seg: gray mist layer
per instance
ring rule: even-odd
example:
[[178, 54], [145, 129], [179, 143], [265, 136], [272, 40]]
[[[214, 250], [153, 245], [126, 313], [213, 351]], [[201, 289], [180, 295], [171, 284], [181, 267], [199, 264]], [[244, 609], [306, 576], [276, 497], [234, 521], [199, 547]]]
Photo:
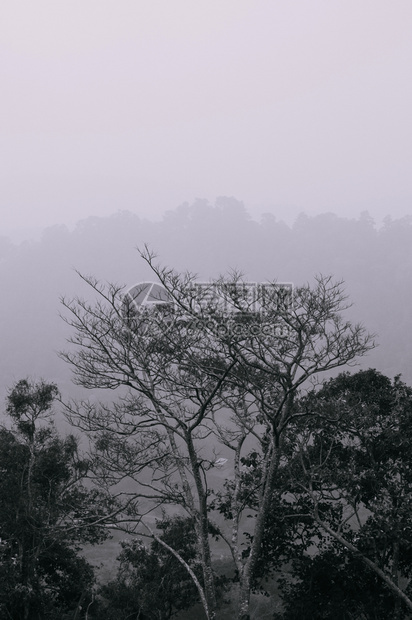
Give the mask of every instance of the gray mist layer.
[[188, 270], [207, 280], [234, 269], [242, 271], [246, 281], [291, 281], [297, 286], [306, 282], [313, 283], [315, 274], [321, 273], [345, 280], [348, 297], [353, 304], [346, 315], [349, 319], [364, 323], [370, 332], [377, 332], [379, 347], [362, 360], [362, 367], [374, 367], [391, 376], [402, 373], [405, 381], [412, 381], [412, 337], [410, 327], [410, 310], [412, 303], [412, 218], [387, 219], [379, 228], [366, 212], [354, 220], [330, 214], [309, 217], [302, 213], [291, 227], [267, 213], [259, 221], [250, 217], [243, 204], [235, 199], [220, 197], [214, 204], [202, 199], [169, 212], [158, 222], [145, 220], [130, 212], [124, 211], [109, 217], [92, 217], [79, 222], [71, 232], [64, 226], [48, 228], [40, 240], [15, 245], [5, 238], [0, 238], [0, 289], [3, 293], [0, 308], [0, 338], [3, 353], [0, 359], [1, 393], [22, 377], [41, 377], [57, 383], [66, 395], [74, 393], [70, 370], [57, 356], [57, 351], [66, 348], [65, 339], [71, 335], [59, 315], [62, 310], [59, 300], [60, 295], [91, 297], [91, 293], [73, 269], [102, 280], [131, 286], [155, 278], [135, 249], [147, 243], [158, 255], [159, 263], [182, 272]]
[[77, 220], [92, 215], [108, 215], [122, 208], [158, 220], [165, 211], [194, 198], [232, 195], [245, 202], [254, 218], [269, 211], [291, 224], [300, 210], [312, 215], [328, 211], [356, 218], [365, 209], [378, 221], [389, 213], [397, 217], [410, 213], [412, 194], [412, 133], [410, 117], [412, 106], [412, 5], [410, 0], [333, 0], [279, 0], [211, 0], [207, 2], [132, 0], [102, 0], [59, 2], [2, 2], [0, 21], [1, 95], [0, 232], [18, 239], [38, 234], [38, 229], [59, 223], [74, 226]]

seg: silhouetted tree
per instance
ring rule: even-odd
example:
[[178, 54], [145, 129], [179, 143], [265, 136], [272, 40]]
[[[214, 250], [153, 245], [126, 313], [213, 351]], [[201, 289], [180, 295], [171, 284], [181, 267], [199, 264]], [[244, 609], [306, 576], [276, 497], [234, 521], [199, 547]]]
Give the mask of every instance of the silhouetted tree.
[[86, 542], [98, 543], [106, 537], [106, 531], [94, 523], [102, 512], [102, 504], [98, 493], [86, 488], [82, 482], [87, 472], [88, 462], [79, 456], [77, 441], [73, 436], [59, 438], [50, 420], [52, 403], [58, 396], [57, 386], [43, 382], [35, 383], [21, 379], [8, 394], [6, 411], [13, 423], [13, 428], [0, 427], [0, 608], [2, 617], [15, 620], [42, 619], [61, 617], [66, 610], [75, 609], [82, 594], [89, 591], [94, 579], [92, 567], [78, 554], [80, 544]]
[[[300, 533], [289, 550], [289, 556], [298, 582], [286, 587], [288, 611], [286, 618], [297, 618], [294, 610], [306, 607], [307, 611], [301, 617], [310, 617], [310, 611], [323, 596], [322, 609], [329, 609], [327, 617], [334, 616], [340, 598], [342, 602], [342, 617], [393, 618], [409, 617], [412, 609], [411, 586], [412, 570], [412, 470], [410, 457], [412, 446], [412, 389], [396, 378], [392, 381], [374, 369], [351, 375], [344, 373], [326, 383], [301, 401], [301, 415], [307, 419], [304, 425], [299, 421], [290, 436], [290, 457], [282, 469], [288, 494], [282, 521], [284, 526]], [[271, 537], [276, 535], [279, 525], [268, 519], [266, 534], [266, 556], [270, 560]], [[306, 551], [312, 545], [312, 558], [295, 550]]]
[[[70, 314], [65, 318], [75, 332], [70, 341], [75, 347], [63, 356], [72, 365], [77, 383], [88, 388], [127, 388], [115, 404], [108, 406], [85, 402], [70, 405], [70, 419], [92, 435], [95, 450], [94, 469], [101, 482], [116, 484], [121, 480], [128, 480], [128, 509], [132, 508], [131, 495], [135, 497], [136, 518], [143, 513], [138, 503], [151, 501], [151, 507], [169, 504], [183, 507], [194, 522], [203, 574], [203, 585], [199, 591], [208, 619], [216, 615], [216, 594], [209, 540], [211, 527], [229, 546], [240, 582], [240, 619], [249, 618], [249, 602], [255, 568], [261, 551], [266, 518], [271, 509], [271, 498], [282, 454], [282, 438], [296, 414], [295, 399], [311, 377], [354, 361], [374, 345], [363, 327], [343, 320], [342, 313], [348, 305], [340, 283], [320, 277], [313, 288], [307, 285], [296, 289], [292, 301], [275, 281], [258, 292], [265, 311], [252, 310], [247, 288], [239, 276], [221, 279], [199, 288], [191, 274], [181, 276], [173, 271], [156, 267], [153, 255], [147, 251], [142, 254], [174, 303], [174, 311], [134, 312], [133, 303], [124, 298], [122, 287], [102, 285], [93, 278], [85, 278], [98, 301], [91, 303], [79, 298], [63, 302]], [[212, 498], [208, 474], [218, 465], [216, 455], [211, 453], [209, 438], [214, 438], [216, 452], [223, 449], [232, 456], [233, 475], [226, 485], [226, 495]], [[255, 488], [247, 496], [242, 461], [247, 454], [247, 439], [255, 442], [260, 474], [251, 480]], [[251, 507], [256, 508], [249, 554], [242, 553], [243, 519]], [[229, 532], [214, 525], [210, 509], [220, 510], [229, 521]]]

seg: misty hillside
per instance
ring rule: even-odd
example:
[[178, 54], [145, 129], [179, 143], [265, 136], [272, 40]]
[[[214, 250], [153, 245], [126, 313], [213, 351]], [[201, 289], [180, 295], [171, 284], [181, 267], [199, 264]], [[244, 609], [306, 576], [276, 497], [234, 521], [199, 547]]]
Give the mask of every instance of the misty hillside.
[[248, 281], [278, 280], [292, 282], [296, 285], [312, 280], [316, 273], [330, 274], [345, 281], [348, 295], [353, 304], [348, 314], [353, 320], [363, 322], [369, 330], [378, 334], [379, 347], [361, 362], [363, 367], [375, 367], [389, 375], [401, 373], [406, 382], [412, 382], [412, 338], [409, 325], [412, 303], [412, 221], [408, 218], [397, 220], [387, 219], [379, 230], [366, 212], [357, 219], [347, 219], [328, 213], [313, 217], [301, 214], [291, 227], [271, 215], [264, 215], [259, 222], [251, 219], [242, 203], [232, 198], [218, 198], [213, 206], [203, 199], [192, 205], [185, 204], [166, 214], [161, 222], [144, 221], [131, 212], [121, 211], [110, 217], [92, 217], [79, 222], [72, 232], [63, 226], [46, 229], [40, 242], [25, 242], [18, 246], [0, 237], [0, 273], [2, 296], [0, 323], [2, 349], [0, 390], [2, 398], [7, 388], [20, 378], [29, 375], [55, 381], [66, 395], [71, 391], [70, 371], [56, 354], [64, 347], [67, 329], [60, 316], [60, 296], [89, 295], [88, 290], [74, 270], [93, 275], [102, 280], [129, 285], [154, 278], [135, 248], [146, 243], [157, 252], [161, 265], [197, 273], [200, 279], [208, 279], [235, 269], [240, 270]]

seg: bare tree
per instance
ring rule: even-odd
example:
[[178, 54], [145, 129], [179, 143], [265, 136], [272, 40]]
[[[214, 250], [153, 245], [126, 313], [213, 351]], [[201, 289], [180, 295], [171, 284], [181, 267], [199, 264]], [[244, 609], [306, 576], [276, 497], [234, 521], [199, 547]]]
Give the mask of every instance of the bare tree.
[[[259, 290], [252, 309], [248, 288], [237, 273], [199, 288], [192, 274], [179, 275], [172, 270], [157, 267], [152, 254], [146, 249], [142, 254], [173, 302], [173, 310], [166, 304], [148, 312], [137, 312], [121, 287], [110, 285], [105, 287], [93, 278], [84, 278], [97, 296], [95, 304], [82, 299], [62, 300], [69, 313], [64, 318], [75, 331], [70, 341], [75, 347], [62, 355], [73, 367], [76, 382], [89, 389], [101, 388], [119, 391], [119, 399], [110, 406], [82, 403], [69, 405], [72, 420], [93, 436], [96, 475], [106, 484], [126, 483], [128, 492], [122, 491], [128, 502], [129, 520], [132, 508], [139, 517], [161, 505], [173, 505], [183, 508], [194, 520], [203, 570], [202, 598], [207, 618], [216, 618], [216, 597], [209, 537], [211, 532], [219, 534], [229, 547], [240, 578], [239, 619], [249, 618], [249, 602], [254, 570], [260, 552], [265, 522], [271, 509], [271, 496], [282, 449], [282, 435], [295, 414], [294, 399], [310, 377], [354, 361], [374, 345], [372, 340], [362, 327], [343, 321], [341, 314], [347, 307], [341, 285], [321, 276], [313, 290], [308, 285], [296, 290], [292, 304], [275, 282]], [[221, 450], [233, 452], [233, 479], [227, 481], [227, 493], [213, 496], [209, 477]], [[247, 558], [243, 557], [241, 527], [245, 514], [250, 514], [250, 492], [254, 495], [257, 511], [252, 530], [252, 541]], [[252, 444], [256, 448], [260, 475], [249, 476], [243, 464]], [[231, 520], [229, 532], [213, 523], [213, 507]], [[252, 477], [254, 488], [249, 490]]]
[[[349, 308], [341, 282], [333, 282], [330, 277], [318, 277], [314, 288], [307, 285], [297, 289], [292, 300], [285, 300], [276, 282], [266, 288], [263, 311], [246, 325], [246, 337], [219, 339], [225, 359], [235, 362], [231, 371], [232, 386], [224, 396], [225, 405], [231, 410], [236, 432], [215, 420], [215, 430], [221, 442], [232, 450], [234, 458], [234, 478], [227, 486], [225, 496], [221, 495], [226, 515], [232, 519], [231, 536], [228, 540], [240, 579], [239, 608], [239, 619], [249, 619], [249, 604], [254, 572], [260, 553], [266, 522], [273, 507], [272, 498], [276, 485], [276, 479], [281, 459], [288, 458], [283, 449], [283, 438], [290, 424], [298, 417], [307, 415], [296, 408], [295, 401], [311, 384], [308, 380], [334, 368], [353, 363], [374, 346], [373, 339], [361, 325], [354, 325], [342, 319], [342, 312]], [[251, 507], [256, 511], [247, 558], [240, 548], [242, 515]], [[245, 299], [238, 300], [240, 286], [227, 288], [226, 282], [221, 281], [220, 286], [236, 293], [231, 295], [232, 302], [243, 316], [245, 309]], [[247, 438], [252, 436], [255, 440], [252, 457], [245, 458], [245, 445]]]
[[[134, 512], [141, 517], [160, 506], [171, 505], [182, 507], [194, 520], [203, 572], [204, 591], [200, 592], [207, 618], [215, 618], [216, 596], [209, 541], [208, 498], [207, 470], [212, 467], [215, 459], [213, 453], [205, 451], [204, 445], [211, 432], [208, 421], [214, 411], [221, 406], [221, 393], [231, 367], [219, 365], [203, 339], [193, 330], [185, 329], [179, 321], [169, 325], [161, 314], [125, 315], [125, 300], [120, 287], [110, 286], [105, 290], [94, 278], [84, 278], [99, 298], [94, 305], [80, 299], [62, 302], [71, 313], [66, 319], [76, 331], [71, 341], [77, 347], [74, 351], [62, 355], [74, 368], [76, 382], [88, 388], [116, 389], [124, 387], [118, 401], [109, 406], [97, 405], [87, 402], [69, 404], [70, 417], [79, 427], [93, 435], [94, 470], [101, 483], [112, 486], [124, 481], [130, 491], [121, 490], [126, 499], [124, 519], [130, 523]], [[191, 284], [191, 276], [178, 279], [168, 273], [169, 288], [176, 295]]]

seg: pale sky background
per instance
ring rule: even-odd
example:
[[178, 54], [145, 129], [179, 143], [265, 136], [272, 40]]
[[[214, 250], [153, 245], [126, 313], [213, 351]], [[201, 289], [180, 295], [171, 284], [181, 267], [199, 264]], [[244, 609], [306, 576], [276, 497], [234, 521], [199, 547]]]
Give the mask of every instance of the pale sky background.
[[397, 218], [412, 211], [412, 0], [2, 0], [0, 8], [1, 136], [0, 235], [18, 229], [73, 223], [90, 215], [106, 215], [125, 209], [155, 220], [185, 201], [227, 195], [242, 200], [253, 217], [267, 210], [286, 220], [301, 211], [311, 214], [329, 211], [355, 218], [365, 209], [377, 220], [390, 213]]

